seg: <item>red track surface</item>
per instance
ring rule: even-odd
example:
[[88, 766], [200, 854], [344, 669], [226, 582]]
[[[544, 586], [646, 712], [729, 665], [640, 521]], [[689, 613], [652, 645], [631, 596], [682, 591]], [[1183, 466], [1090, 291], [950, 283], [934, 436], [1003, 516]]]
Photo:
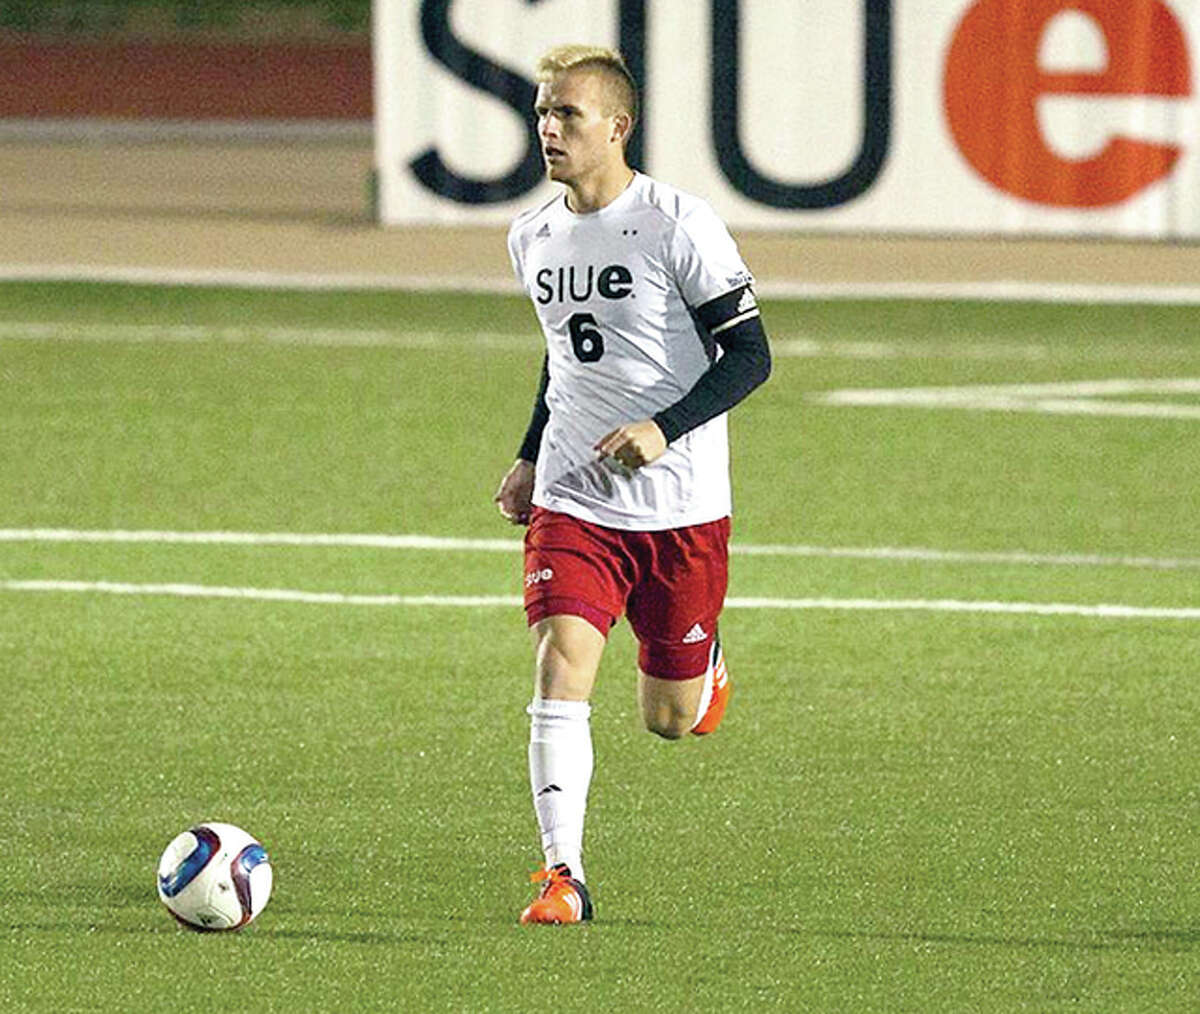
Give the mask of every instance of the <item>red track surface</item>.
[[369, 43], [288, 43], [118, 42], [0, 42], [0, 118], [83, 117], [184, 119], [369, 119], [372, 114], [371, 56]]

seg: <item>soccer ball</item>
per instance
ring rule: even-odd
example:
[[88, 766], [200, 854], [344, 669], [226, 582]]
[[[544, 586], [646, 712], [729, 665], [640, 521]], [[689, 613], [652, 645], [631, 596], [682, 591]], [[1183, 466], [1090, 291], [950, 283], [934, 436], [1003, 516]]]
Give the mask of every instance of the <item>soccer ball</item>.
[[175, 918], [183, 925], [199, 931], [237, 930], [246, 925], [262, 911], [270, 896], [273, 880], [272, 867], [264, 847], [247, 832], [229, 823], [207, 822], [195, 826], [175, 837], [166, 848], [158, 864], [157, 886], [159, 898]]

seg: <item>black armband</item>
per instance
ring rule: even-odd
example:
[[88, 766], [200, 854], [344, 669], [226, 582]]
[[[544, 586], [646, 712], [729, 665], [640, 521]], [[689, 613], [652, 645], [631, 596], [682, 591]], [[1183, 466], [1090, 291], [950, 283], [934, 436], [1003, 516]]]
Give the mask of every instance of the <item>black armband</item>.
[[771, 369], [770, 351], [753, 291], [747, 285], [701, 306], [693, 312], [699, 328], [714, 356], [718, 344], [723, 352], [682, 399], [655, 415], [653, 419], [662, 431], [668, 443], [732, 408], [769, 377]]
[[543, 361], [541, 377], [529, 425], [517, 455], [517, 459], [536, 463], [540, 447], [542, 433], [549, 419], [549, 410], [546, 400], [546, 394], [549, 381], [548, 354]]

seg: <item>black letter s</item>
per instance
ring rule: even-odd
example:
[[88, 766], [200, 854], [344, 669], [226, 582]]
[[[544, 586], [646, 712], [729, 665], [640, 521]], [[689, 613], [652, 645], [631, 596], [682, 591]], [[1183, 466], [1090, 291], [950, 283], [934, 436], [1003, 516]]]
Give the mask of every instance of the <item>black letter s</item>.
[[453, 0], [422, 0], [420, 16], [422, 38], [431, 56], [466, 83], [499, 99], [516, 112], [526, 126], [526, 149], [520, 161], [510, 173], [497, 179], [479, 179], [460, 176], [447, 167], [436, 150], [432, 147], [410, 162], [409, 167], [420, 182], [432, 192], [458, 203], [475, 205], [502, 202], [517, 198], [537, 186], [543, 180], [543, 170], [533, 111], [536, 89], [532, 83], [464, 46], [454, 35], [449, 24], [449, 12]]

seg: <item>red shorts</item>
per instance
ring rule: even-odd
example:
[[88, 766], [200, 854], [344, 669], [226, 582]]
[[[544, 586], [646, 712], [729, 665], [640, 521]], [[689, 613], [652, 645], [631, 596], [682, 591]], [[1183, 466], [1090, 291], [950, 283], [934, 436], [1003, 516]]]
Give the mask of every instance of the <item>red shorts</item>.
[[626, 615], [639, 644], [639, 666], [646, 674], [663, 679], [688, 679], [705, 673], [727, 587], [730, 518], [664, 531], [624, 531], [604, 527], [535, 506], [525, 538], [525, 608], [530, 626], [551, 615], [579, 615], [605, 634], [622, 614]]

